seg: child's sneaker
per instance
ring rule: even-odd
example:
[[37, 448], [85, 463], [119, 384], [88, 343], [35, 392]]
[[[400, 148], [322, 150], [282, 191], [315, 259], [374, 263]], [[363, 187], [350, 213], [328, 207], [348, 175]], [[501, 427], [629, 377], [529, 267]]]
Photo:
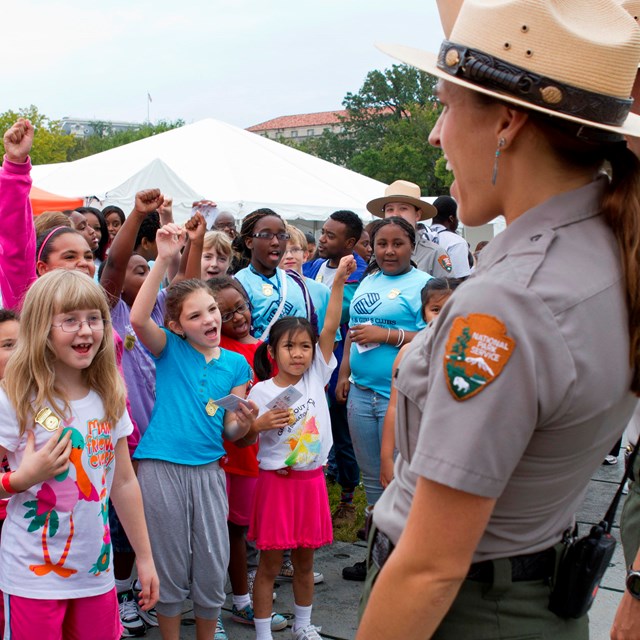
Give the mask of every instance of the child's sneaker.
[[[281, 568], [276, 580], [291, 582], [293, 581], [294, 572], [294, 568], [291, 560], [285, 560], [282, 564]], [[322, 573], [314, 571], [313, 576], [314, 584], [319, 584], [324, 581], [324, 577]]]
[[140, 581], [136, 580], [133, 586], [133, 591], [137, 609], [140, 617], [148, 627], [157, 627], [158, 625], [157, 614], [155, 608], [153, 608], [147, 611], [142, 610], [139, 605], [139, 599], [142, 588]]
[[[253, 601], [253, 591], [255, 579], [257, 571], [256, 569], [252, 569], [247, 572], [248, 593]], [[275, 590], [272, 595], [272, 600], [275, 601], [277, 597]]]
[[119, 609], [119, 613], [120, 619], [123, 629], [122, 637], [126, 638], [131, 637], [139, 637], [145, 634], [146, 630], [145, 624], [140, 616], [133, 592], [134, 591], [130, 590], [117, 594]]
[[216, 624], [216, 627], [214, 635], [214, 640], [229, 640], [222, 622], [221, 616], [218, 616]]
[[323, 640], [319, 633], [321, 631], [321, 627], [318, 627], [310, 623], [309, 625], [296, 631], [292, 630], [292, 636], [293, 640]]
[[[239, 610], [234, 604], [232, 610], [232, 614], [231, 616], [233, 621], [243, 624], [254, 625], [254, 611], [252, 605], [247, 605]], [[285, 617], [277, 613], [271, 613], [271, 631], [279, 631], [285, 628], [288, 624]]]
[[150, 609], [146, 611], [140, 608], [139, 604], [136, 601], [136, 606], [138, 610], [138, 614], [140, 617], [148, 627], [158, 627], [158, 623], [157, 614], [155, 608]]

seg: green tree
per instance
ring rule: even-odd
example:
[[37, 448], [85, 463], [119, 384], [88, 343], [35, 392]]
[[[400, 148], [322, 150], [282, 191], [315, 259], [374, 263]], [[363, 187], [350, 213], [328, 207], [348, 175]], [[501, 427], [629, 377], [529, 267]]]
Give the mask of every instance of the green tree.
[[348, 114], [344, 122], [345, 134], [354, 136], [359, 142], [355, 149], [360, 150], [364, 147], [377, 144], [381, 137], [385, 136], [390, 126], [404, 119], [411, 118], [412, 112], [416, 105], [423, 107], [436, 104], [434, 92], [436, 82], [433, 77], [413, 67], [402, 64], [383, 71], [374, 70], [368, 73], [363, 84], [358, 93], [347, 93], [342, 103]]
[[322, 136], [303, 141], [280, 140], [286, 144], [381, 181], [389, 183], [400, 178], [421, 185], [423, 195], [439, 195], [447, 193], [452, 178], [442, 157], [442, 151], [429, 145], [428, 138], [441, 110], [435, 95], [436, 78], [407, 65], [393, 65], [390, 69], [370, 71], [358, 93], [347, 93], [342, 103], [348, 114], [342, 121], [343, 131], [339, 133], [324, 132]]
[[440, 150], [430, 145], [428, 138], [440, 112], [434, 104], [420, 105], [416, 104], [410, 107], [410, 115], [388, 124], [384, 135], [379, 142], [353, 155], [349, 163], [350, 168], [378, 180], [388, 183], [398, 179], [407, 180], [420, 185], [424, 195], [433, 195], [443, 192], [443, 183], [436, 172], [437, 161], [442, 157]]
[[[35, 128], [34, 144], [30, 154], [33, 164], [46, 164], [66, 161], [68, 152], [74, 146], [74, 138], [65, 133], [59, 121], [52, 120], [39, 112], [36, 106], [32, 105], [17, 111], [9, 110], [0, 115], [0, 132], [4, 133], [20, 117], [29, 119]], [[0, 138], [0, 149], [4, 156], [4, 147]]]

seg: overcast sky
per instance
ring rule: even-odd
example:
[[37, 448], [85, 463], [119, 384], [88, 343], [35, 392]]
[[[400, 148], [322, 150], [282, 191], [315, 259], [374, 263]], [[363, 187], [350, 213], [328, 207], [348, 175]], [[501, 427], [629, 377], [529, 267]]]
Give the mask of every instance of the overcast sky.
[[91, 119], [141, 121], [147, 118], [147, 91], [151, 95], [150, 120], [183, 118], [188, 124], [209, 116], [244, 128], [282, 115], [339, 109], [347, 91], [357, 92], [369, 70], [389, 68], [395, 61], [374, 48], [374, 42], [401, 43], [436, 52], [443, 37], [434, 0], [270, 0], [64, 0], [24, 0], [2, 4], [3, 79], [0, 85], [0, 112], [35, 104], [43, 114], [55, 119], [67, 116]]

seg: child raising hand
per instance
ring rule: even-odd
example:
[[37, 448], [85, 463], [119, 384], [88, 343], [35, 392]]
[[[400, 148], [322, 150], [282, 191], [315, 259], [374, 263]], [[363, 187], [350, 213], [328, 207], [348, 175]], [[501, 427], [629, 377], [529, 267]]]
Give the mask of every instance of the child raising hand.
[[[313, 593], [313, 558], [315, 549], [332, 542], [331, 516], [322, 467], [326, 462], [332, 443], [330, 420], [325, 388], [337, 363], [332, 350], [341, 315], [344, 283], [357, 266], [352, 255], [341, 259], [335, 277], [322, 331], [318, 340], [308, 319], [290, 316], [278, 320], [271, 329], [268, 342], [258, 347], [255, 360], [256, 373], [263, 381], [253, 387], [248, 397], [259, 406], [260, 415], [252, 427], [252, 433], [259, 434], [259, 474], [248, 538], [255, 541], [261, 551], [259, 566], [254, 585], [254, 618], [257, 640], [269, 640], [271, 636], [271, 602], [274, 581], [281, 567], [283, 550], [292, 549], [291, 558], [294, 568], [293, 586], [295, 602], [294, 640], [319, 640], [318, 628], [310, 622]], [[286, 389], [295, 399], [281, 407], [271, 408], [272, 404]], [[268, 355], [275, 359], [279, 372], [270, 380], [271, 368]]]
[[[163, 640], [179, 640], [183, 604], [188, 596], [193, 600], [197, 637], [213, 637], [220, 609], [225, 599], [224, 589], [229, 556], [229, 541], [226, 521], [227, 501], [224, 472], [218, 463], [224, 455], [223, 438], [235, 440], [246, 435], [258, 411], [240, 404], [236, 412], [227, 412], [215, 402], [230, 393], [244, 398], [247, 384], [252, 378], [249, 366], [243, 356], [220, 348], [221, 315], [213, 295], [203, 280], [194, 279], [173, 283], [167, 288], [164, 326], [159, 326], [151, 315], [160, 284], [170, 263], [184, 245], [187, 231], [175, 224], [167, 224], [156, 235], [158, 255], [154, 265], [141, 287], [131, 310], [131, 323], [138, 337], [156, 360], [156, 402], [150, 422], [134, 456], [139, 462], [138, 475], [144, 499], [145, 514], [149, 523], [151, 543], [162, 586], [156, 610]], [[187, 233], [198, 234], [199, 222]]]

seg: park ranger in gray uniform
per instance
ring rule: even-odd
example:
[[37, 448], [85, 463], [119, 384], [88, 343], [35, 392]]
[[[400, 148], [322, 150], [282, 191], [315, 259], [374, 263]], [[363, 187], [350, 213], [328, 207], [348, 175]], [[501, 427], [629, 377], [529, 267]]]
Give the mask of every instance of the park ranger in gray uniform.
[[[437, 91], [443, 110], [429, 140], [442, 149], [455, 178], [451, 188], [463, 224], [478, 227], [502, 213], [508, 227], [485, 248], [475, 275], [458, 288], [432, 326], [414, 338], [399, 369], [396, 441], [399, 453], [394, 478], [374, 509], [364, 601], [368, 600], [356, 640], [419, 639], [588, 638], [588, 617], [564, 618], [548, 610], [550, 589], [564, 532], [571, 529], [590, 477], [630, 420], [640, 388], [640, 297], [635, 292], [640, 273], [640, 257], [632, 240], [640, 236], [639, 163], [625, 145], [621, 134], [640, 135], [640, 118], [629, 114], [631, 88], [640, 59], [640, 29], [615, 0], [582, 1], [528, 0], [465, 0], [450, 35], [437, 56], [402, 46], [384, 46], [385, 51], [441, 78]], [[611, 179], [601, 171], [610, 162]]]
[[411, 224], [416, 231], [416, 245], [411, 258], [417, 268], [435, 277], [453, 277], [451, 260], [445, 250], [435, 243], [429, 240], [428, 236], [422, 228], [417, 226], [418, 221], [432, 218], [437, 212], [432, 205], [420, 199], [421, 190], [419, 186], [413, 183], [398, 179], [385, 189], [385, 196], [370, 201], [367, 205], [367, 209], [376, 217], [387, 218], [393, 216], [401, 217]]

